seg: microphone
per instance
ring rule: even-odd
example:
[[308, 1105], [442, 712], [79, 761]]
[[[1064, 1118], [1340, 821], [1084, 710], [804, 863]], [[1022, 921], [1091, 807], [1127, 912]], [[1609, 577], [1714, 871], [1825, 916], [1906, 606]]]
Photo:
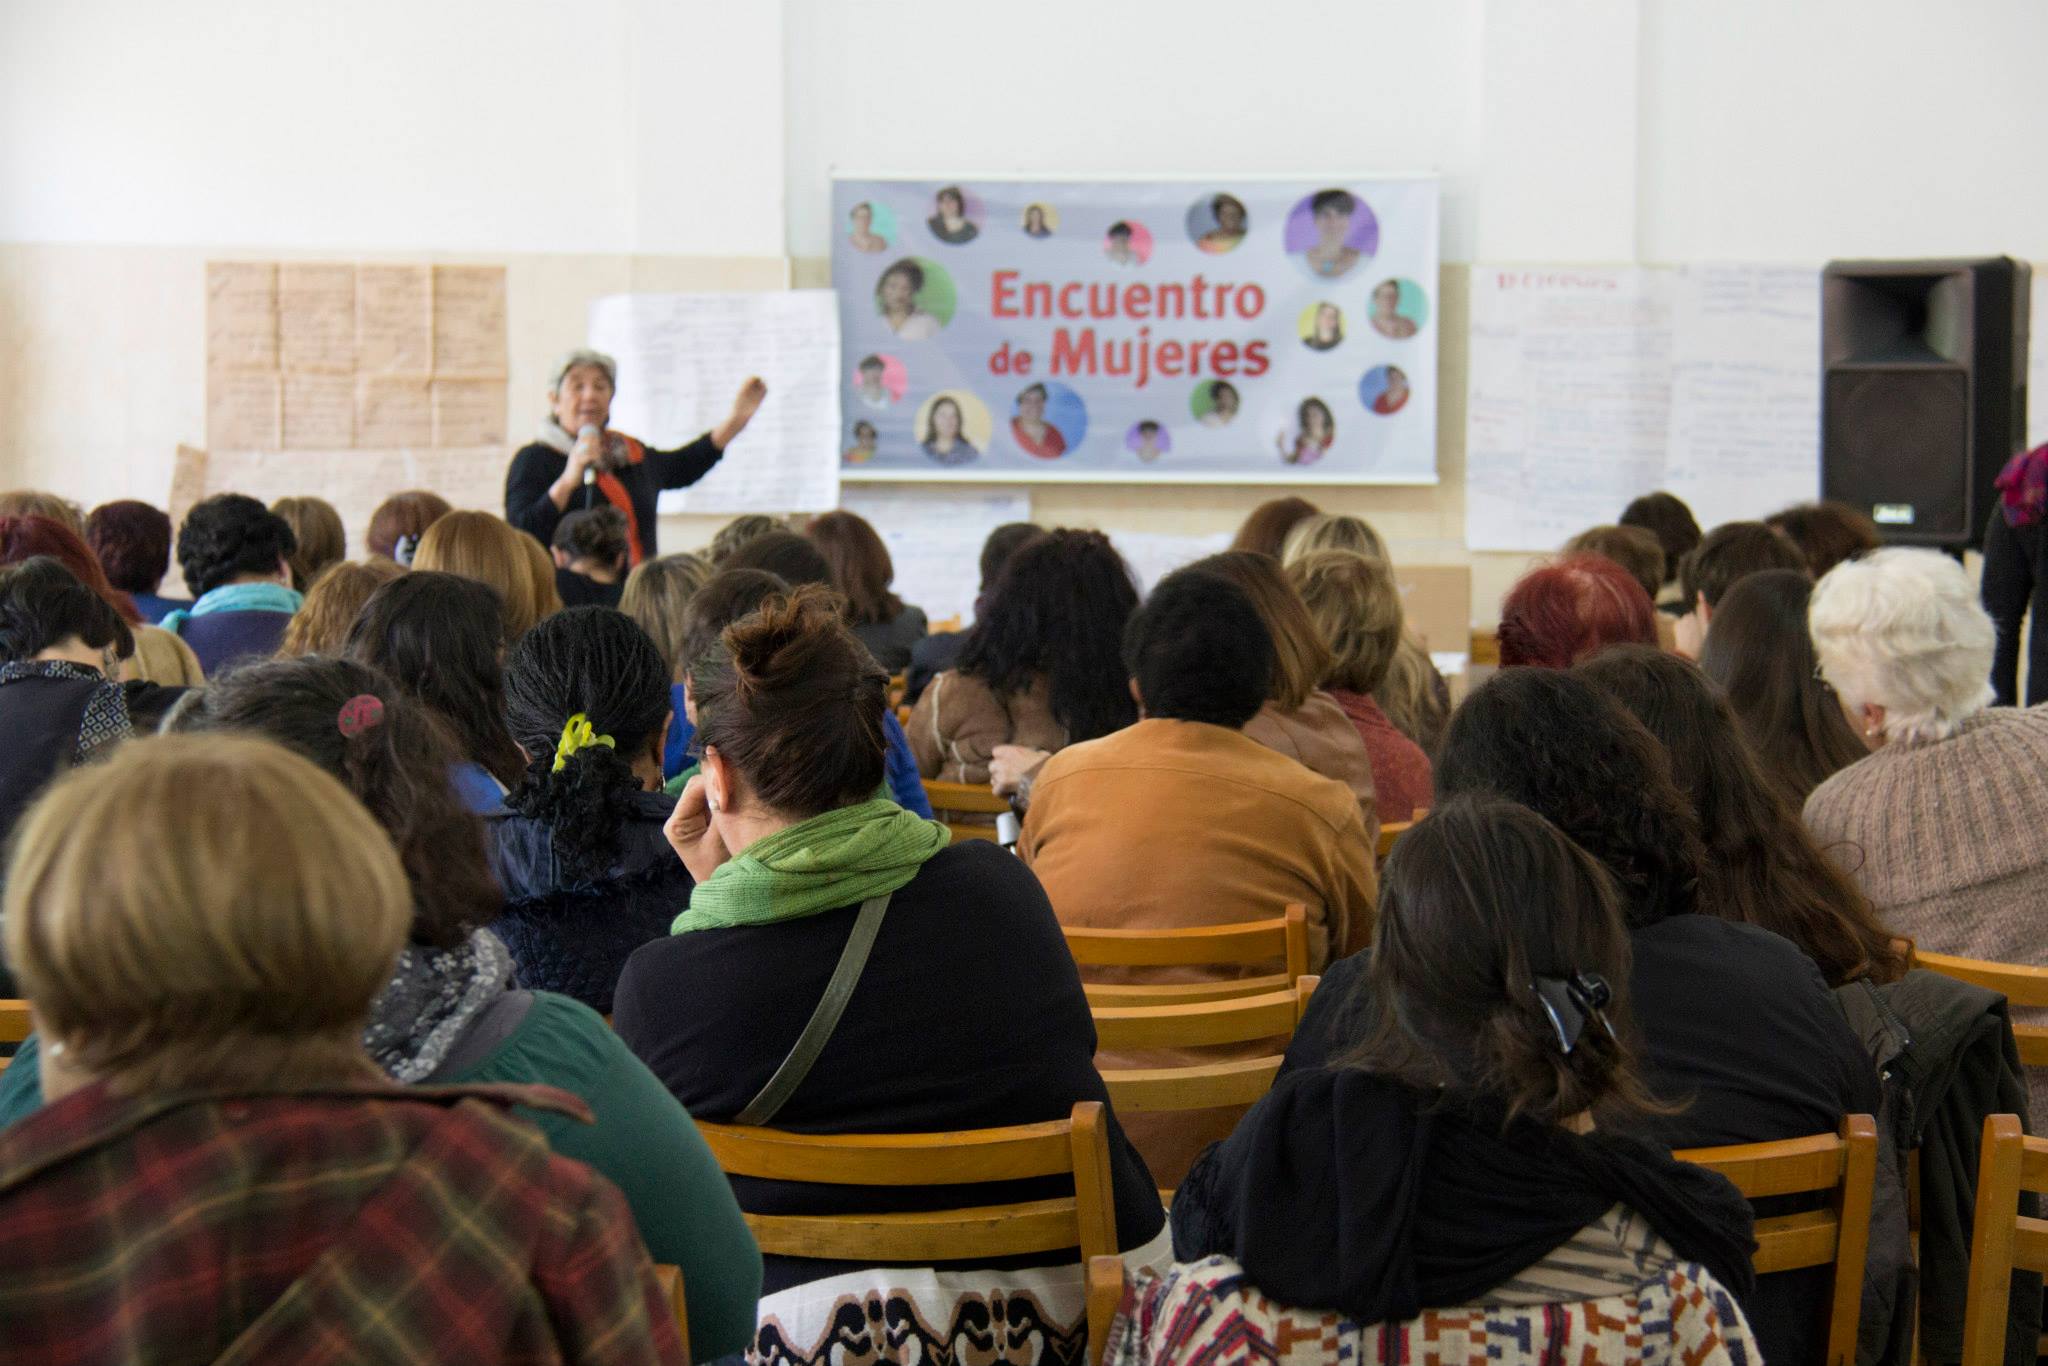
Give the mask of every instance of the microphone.
[[[584, 424], [578, 432], [578, 442], [601, 439], [601, 430], [596, 424]], [[586, 488], [595, 484], [597, 468], [595, 464], [584, 467], [583, 482]]]

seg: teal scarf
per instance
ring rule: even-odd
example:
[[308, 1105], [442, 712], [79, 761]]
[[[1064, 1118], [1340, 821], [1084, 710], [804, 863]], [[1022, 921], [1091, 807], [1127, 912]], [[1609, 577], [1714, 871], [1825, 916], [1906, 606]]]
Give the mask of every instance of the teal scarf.
[[758, 840], [717, 869], [712, 877], [694, 887], [689, 908], [673, 922], [672, 932], [769, 924], [806, 917], [899, 889], [911, 881], [925, 862], [951, 842], [946, 826], [917, 816], [886, 799], [876, 799], [827, 812]]
[[191, 608], [174, 610], [165, 616], [159, 624], [166, 629], [177, 633], [183, 620], [225, 611], [270, 611], [292, 614], [297, 612], [303, 603], [303, 594], [276, 582], [249, 582], [218, 587], [201, 596]]

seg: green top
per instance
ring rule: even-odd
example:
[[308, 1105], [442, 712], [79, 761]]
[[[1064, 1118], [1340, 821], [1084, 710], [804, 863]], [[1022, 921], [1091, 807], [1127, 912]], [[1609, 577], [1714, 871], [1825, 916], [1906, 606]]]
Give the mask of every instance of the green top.
[[763, 837], [739, 851], [693, 888], [688, 909], [674, 920], [672, 934], [706, 929], [770, 924], [809, 916], [895, 891], [909, 883], [928, 859], [951, 843], [948, 827], [909, 812], [884, 796], [866, 802], [830, 810]]
[[[568, 997], [536, 991], [530, 1010], [501, 1046], [478, 1065], [458, 1075], [435, 1078], [436, 1084], [499, 1083], [546, 1084], [578, 1096], [590, 1106], [597, 1122], [587, 1125], [562, 1114], [519, 1111], [542, 1130], [557, 1154], [584, 1162], [612, 1181], [625, 1195], [652, 1260], [681, 1267], [694, 1359], [707, 1360], [744, 1350], [753, 1341], [762, 1273], [761, 1256], [722, 1171], [684, 1108], [592, 1009]], [[0, 1078], [0, 1130], [20, 1121], [41, 1107], [38, 1042], [31, 1034]]]

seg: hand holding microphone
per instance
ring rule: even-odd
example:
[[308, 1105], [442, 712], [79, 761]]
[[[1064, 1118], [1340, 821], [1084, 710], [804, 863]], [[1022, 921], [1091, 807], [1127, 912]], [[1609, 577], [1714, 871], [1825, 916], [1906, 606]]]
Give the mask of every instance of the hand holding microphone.
[[595, 424], [584, 424], [579, 431], [577, 441], [571, 457], [580, 464], [582, 469], [582, 482], [587, 487], [594, 484], [597, 476], [597, 470], [603, 459], [602, 429]]

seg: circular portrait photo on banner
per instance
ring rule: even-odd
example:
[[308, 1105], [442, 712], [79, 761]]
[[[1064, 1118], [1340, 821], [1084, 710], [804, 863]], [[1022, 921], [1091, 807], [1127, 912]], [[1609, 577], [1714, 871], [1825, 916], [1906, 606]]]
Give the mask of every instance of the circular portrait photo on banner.
[[1152, 234], [1141, 222], [1123, 218], [1110, 226], [1103, 239], [1103, 254], [1112, 265], [1123, 266], [1142, 265], [1149, 260], [1154, 244]]
[[1345, 332], [1345, 321], [1342, 310], [1335, 304], [1326, 300], [1311, 304], [1299, 315], [1297, 325], [1298, 335], [1307, 348], [1314, 351], [1329, 351], [1343, 343]]
[[1276, 449], [1284, 464], [1292, 466], [1305, 466], [1317, 463], [1327, 452], [1334, 441], [1336, 433], [1335, 419], [1329, 406], [1320, 397], [1310, 396], [1299, 401], [1290, 413], [1285, 415], [1275, 436]]
[[888, 250], [897, 235], [896, 225], [893, 213], [886, 204], [876, 201], [863, 201], [855, 204], [849, 213], [848, 241], [855, 249], [863, 252], [878, 253]]
[[1328, 188], [1303, 197], [1290, 211], [1284, 230], [1284, 248], [1313, 278], [1334, 279], [1345, 277], [1377, 252], [1379, 233], [1377, 218], [1363, 199], [1344, 189]]
[[877, 448], [877, 430], [873, 424], [865, 419], [858, 419], [851, 426], [851, 443], [843, 453], [843, 462], [854, 465], [865, 464], [875, 456]]
[[1410, 399], [1411, 393], [1408, 378], [1400, 367], [1392, 365], [1380, 365], [1366, 372], [1359, 383], [1359, 398], [1364, 407], [1375, 414], [1390, 415], [1400, 411]]
[[1390, 339], [1403, 340], [1413, 338], [1428, 319], [1427, 300], [1420, 286], [1410, 279], [1390, 278], [1379, 282], [1373, 289], [1369, 321], [1377, 333]]
[[953, 279], [940, 265], [926, 258], [906, 257], [893, 262], [882, 274], [875, 288], [876, 311], [895, 336], [906, 341], [929, 340], [952, 320], [958, 301]]
[[1126, 433], [1124, 446], [1144, 463], [1151, 463], [1171, 451], [1172, 445], [1169, 431], [1157, 420], [1146, 419], [1133, 424]]
[[1085, 437], [1087, 422], [1085, 406], [1079, 395], [1066, 385], [1055, 382], [1034, 382], [1021, 389], [1014, 399], [1010, 426], [1012, 439], [1025, 454], [1041, 459], [1056, 459], [1077, 448]]
[[1248, 211], [1241, 200], [1229, 193], [1217, 193], [1199, 198], [1187, 211], [1186, 223], [1189, 239], [1202, 251], [1213, 254], [1223, 254], [1236, 249], [1243, 241], [1249, 229]]
[[944, 466], [957, 466], [974, 461], [988, 448], [993, 429], [992, 417], [985, 404], [969, 390], [943, 390], [924, 401], [915, 418], [913, 434], [924, 454], [935, 463]]
[[907, 370], [897, 357], [883, 353], [871, 353], [862, 357], [855, 367], [852, 377], [855, 400], [868, 407], [878, 409], [886, 408], [904, 397], [908, 381]]
[[1059, 214], [1056, 207], [1048, 203], [1035, 201], [1025, 206], [1020, 219], [1020, 226], [1026, 236], [1035, 239], [1051, 238], [1059, 228]]
[[1228, 381], [1220, 379], [1198, 383], [1190, 394], [1190, 413], [1205, 427], [1217, 428], [1229, 425], [1237, 416], [1241, 406], [1241, 395], [1235, 386]]
[[958, 185], [949, 185], [938, 190], [934, 196], [933, 211], [926, 221], [927, 228], [938, 241], [951, 245], [963, 245], [977, 239], [984, 214], [984, 207], [981, 201]]

